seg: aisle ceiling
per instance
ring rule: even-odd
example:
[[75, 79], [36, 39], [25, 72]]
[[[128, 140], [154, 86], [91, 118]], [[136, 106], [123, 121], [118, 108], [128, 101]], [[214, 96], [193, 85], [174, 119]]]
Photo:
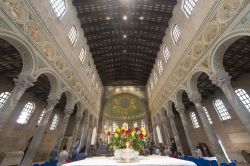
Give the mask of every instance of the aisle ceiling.
[[73, 5], [76, 7], [80, 21], [86, 37], [95, 64], [102, 81], [103, 85], [145, 85], [148, 79], [157, 55], [163, 37], [169, 21], [172, 16], [173, 9], [177, 2], [176, 0], [73, 0]]

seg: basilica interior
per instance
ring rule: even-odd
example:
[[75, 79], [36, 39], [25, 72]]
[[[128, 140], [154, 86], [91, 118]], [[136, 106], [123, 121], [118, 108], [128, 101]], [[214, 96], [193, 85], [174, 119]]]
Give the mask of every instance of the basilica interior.
[[196, 156], [197, 146], [201, 149], [203, 156], [215, 156], [218, 160], [228, 162], [234, 161], [240, 164], [250, 164], [250, 84], [250, 16], [250, 0], [244, 0], [81, 0], [0, 0], [0, 165], [11, 165], [30, 166], [37, 162], [49, 161], [51, 151], [56, 148], [60, 151], [65, 146], [70, 154], [75, 147], [79, 150], [85, 146], [88, 157], [98, 155], [98, 149], [108, 145], [111, 137], [118, 127], [127, 129], [142, 128], [147, 132], [147, 141], [157, 145], [165, 145], [169, 147], [174, 143], [179, 153], [188, 156]]

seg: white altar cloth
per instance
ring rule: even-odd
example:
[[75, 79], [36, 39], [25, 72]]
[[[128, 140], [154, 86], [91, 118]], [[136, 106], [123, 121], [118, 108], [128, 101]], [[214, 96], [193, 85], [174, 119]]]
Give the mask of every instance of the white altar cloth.
[[196, 166], [196, 164], [192, 162], [173, 158], [166, 156], [160, 156], [154, 155], [152, 156], [140, 156], [140, 160], [130, 163], [122, 163], [116, 160], [115, 161], [113, 157], [99, 157], [87, 158], [84, 160], [74, 162], [62, 165], [65, 166]]

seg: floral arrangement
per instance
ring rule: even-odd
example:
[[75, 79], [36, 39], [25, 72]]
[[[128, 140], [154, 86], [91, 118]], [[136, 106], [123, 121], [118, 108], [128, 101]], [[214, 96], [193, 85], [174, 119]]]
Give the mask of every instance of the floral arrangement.
[[137, 127], [132, 130], [124, 128], [120, 129], [118, 126], [112, 136], [109, 130], [105, 131], [105, 134], [109, 136], [110, 136], [110, 140], [109, 147], [114, 150], [117, 149], [133, 148], [133, 149], [137, 151], [142, 152], [143, 149], [145, 144], [147, 143], [146, 136], [147, 138], [147, 133], [144, 128], [141, 128]]

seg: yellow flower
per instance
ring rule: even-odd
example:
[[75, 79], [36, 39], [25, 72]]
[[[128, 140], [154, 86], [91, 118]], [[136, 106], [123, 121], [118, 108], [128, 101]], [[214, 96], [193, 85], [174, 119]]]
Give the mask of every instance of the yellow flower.
[[120, 132], [120, 128], [118, 126], [116, 130], [118, 132]]
[[118, 134], [116, 132], [114, 135], [115, 138], [118, 138]]
[[141, 128], [142, 133], [144, 131], [146, 130], [143, 128]]
[[144, 137], [146, 136], [147, 132], [145, 131], [142, 132], [142, 133]]
[[131, 136], [134, 137], [135, 137], [135, 131], [132, 131]]

